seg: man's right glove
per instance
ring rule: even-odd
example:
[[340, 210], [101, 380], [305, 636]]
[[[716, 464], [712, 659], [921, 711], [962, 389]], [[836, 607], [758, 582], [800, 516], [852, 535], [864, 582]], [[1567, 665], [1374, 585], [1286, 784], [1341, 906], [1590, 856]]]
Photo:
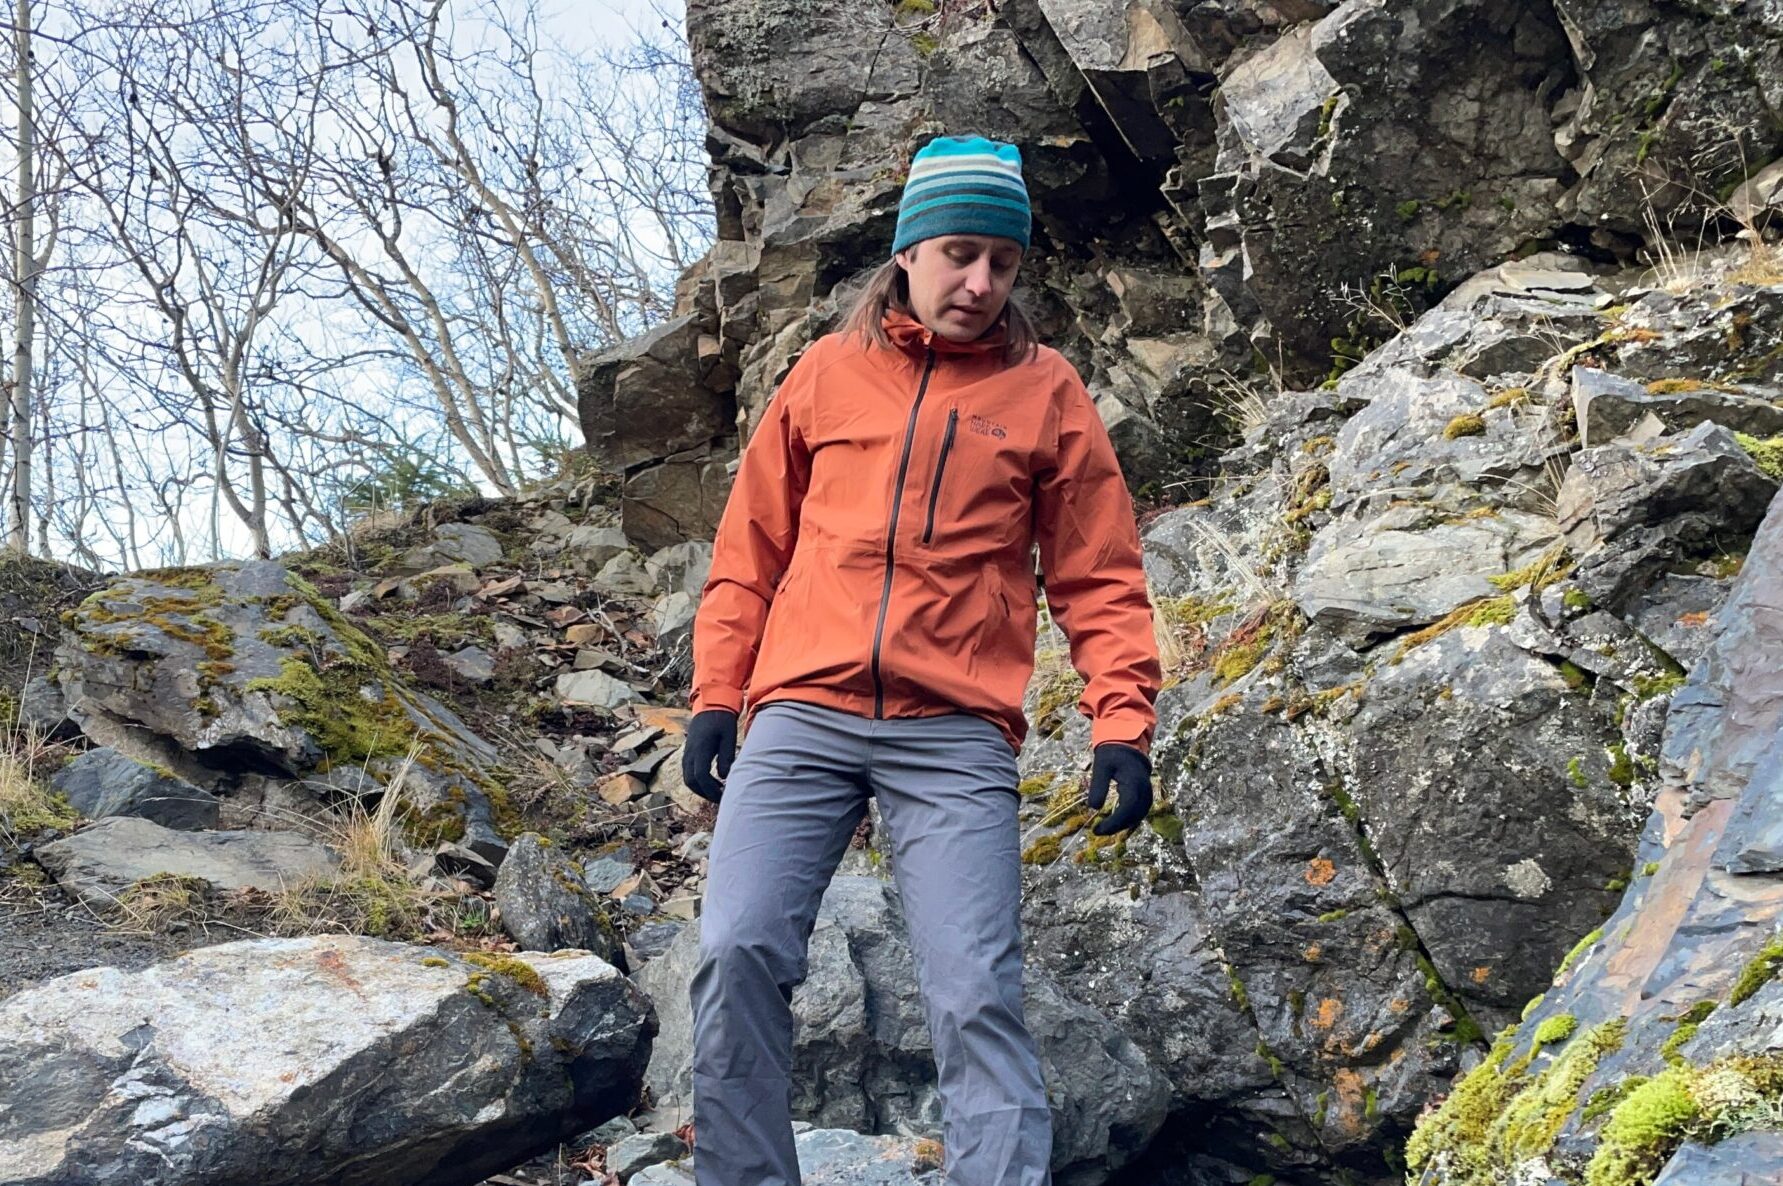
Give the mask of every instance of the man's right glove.
[[[682, 772], [684, 782], [694, 793], [715, 804], [719, 802], [723, 792], [723, 783], [730, 773], [737, 745], [737, 714], [725, 709], [709, 709], [697, 713], [689, 724], [682, 754]], [[716, 763], [716, 778], [712, 773]]]

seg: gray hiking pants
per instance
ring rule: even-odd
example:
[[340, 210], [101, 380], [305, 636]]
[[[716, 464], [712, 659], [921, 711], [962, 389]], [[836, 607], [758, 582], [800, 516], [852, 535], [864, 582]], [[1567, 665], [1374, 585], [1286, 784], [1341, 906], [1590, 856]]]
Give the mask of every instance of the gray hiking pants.
[[1010, 747], [995, 724], [969, 715], [875, 720], [807, 704], [775, 702], [756, 712], [727, 782], [710, 851], [701, 925], [699, 965], [692, 980], [695, 1169], [698, 1186], [800, 1186], [789, 1112], [793, 990], [806, 976], [807, 947], [820, 900], [873, 794], [892, 841], [894, 870], [907, 921], [937, 1064], [948, 1186], [1048, 1186], [1052, 1124], [1036, 1049], [1023, 1018], [1016, 768]]

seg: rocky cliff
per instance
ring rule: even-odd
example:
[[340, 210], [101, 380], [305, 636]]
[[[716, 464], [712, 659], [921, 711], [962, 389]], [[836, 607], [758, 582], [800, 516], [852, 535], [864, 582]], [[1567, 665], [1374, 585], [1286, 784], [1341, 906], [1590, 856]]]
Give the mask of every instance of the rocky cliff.
[[[146, 1146], [180, 1161], [179, 1183], [240, 1177], [204, 1135], [280, 1127], [306, 1158], [271, 1162], [264, 1180], [408, 1182], [446, 1165], [463, 1181], [542, 1152], [504, 1181], [687, 1183], [685, 981], [711, 813], [678, 782], [689, 625], [736, 450], [780, 377], [886, 251], [908, 153], [933, 133], [974, 130], [1021, 144], [1038, 216], [1022, 296], [1088, 381], [1136, 490], [1165, 671], [1152, 818], [1125, 838], [1094, 838], [1082, 793], [1089, 739], [1062, 636], [1044, 613], [1021, 764], [1029, 1008], [1047, 1061], [1060, 1183], [1120, 1186], [1642, 1186], [1775, 1181], [1783, 1154], [1778, 915], [1783, 889], [1783, 267], [1771, 215], [1783, 183], [1783, 11], [1766, 0], [1103, 0], [690, 0], [689, 31], [707, 98], [720, 243], [682, 282], [676, 320], [583, 368], [582, 424], [610, 479], [566, 480], [513, 501], [447, 503], [284, 562], [70, 579], [65, 616], [19, 608], [54, 663], [18, 707], [52, 742], [0, 763], [0, 905], [9, 905], [0, 1061], [52, 1108], [0, 1088], [0, 1165], [19, 1181], [135, 1169]], [[934, 1182], [936, 1103], [886, 845], [869, 826], [824, 906], [800, 994], [796, 1093], [810, 1182]], [[376, 1068], [401, 1081], [358, 1109], [316, 1107]], [[255, 1026], [341, 1036], [261, 1058]]]
[[[1027, 749], [1031, 948], [1069, 993], [1114, 1017], [1172, 1084], [1171, 1113], [1121, 1182], [1396, 1180], [1407, 1135], [1460, 1068], [1529, 1054], [1491, 1054], [1579, 941], [1643, 888], [1656, 810], [1686, 778], [1732, 783], [1677, 766], [1675, 699], [1729, 628], [1721, 610], [1779, 481], [1780, 259], [1767, 237], [1780, 182], [1782, 15], [1766, 4], [1157, 0], [744, 4], [692, 2], [688, 25], [709, 106], [720, 243], [684, 283], [680, 322], [593, 367], [581, 393], [592, 447], [622, 469], [625, 530], [654, 544], [669, 474], [683, 531], [708, 532], [730, 455], [799, 349], [834, 325], [855, 278], [884, 258], [908, 153], [934, 133], [976, 131], [1022, 145], [1037, 222], [1021, 295], [1089, 383], [1147, 514], [1148, 564], [1174, 682], [1164, 695], [1159, 770], [1169, 803], [1144, 834], [1114, 846], [1088, 840], [1076, 784], [1086, 745], [1058, 635], [1043, 643], [1029, 707], [1040, 733]], [[1607, 1112], [1568, 1120], [1571, 1160], [1537, 1137], [1462, 1162], [1421, 1140], [1411, 1172], [1434, 1182], [1584, 1175]], [[665, 399], [695, 431], [615, 453], [601, 427]], [[1520, 1090], [1560, 1048], [1552, 1041], [1507, 1080]], [[1744, 903], [1766, 874], [1741, 871]]]

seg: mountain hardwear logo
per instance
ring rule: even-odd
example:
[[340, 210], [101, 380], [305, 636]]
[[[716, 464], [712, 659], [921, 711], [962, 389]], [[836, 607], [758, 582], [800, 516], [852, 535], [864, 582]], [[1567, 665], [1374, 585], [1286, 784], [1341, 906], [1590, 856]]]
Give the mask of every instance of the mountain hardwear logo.
[[968, 418], [968, 426], [970, 430], [981, 435], [991, 436], [997, 439], [1004, 439], [1007, 435], [1006, 427], [979, 415], [974, 415]]

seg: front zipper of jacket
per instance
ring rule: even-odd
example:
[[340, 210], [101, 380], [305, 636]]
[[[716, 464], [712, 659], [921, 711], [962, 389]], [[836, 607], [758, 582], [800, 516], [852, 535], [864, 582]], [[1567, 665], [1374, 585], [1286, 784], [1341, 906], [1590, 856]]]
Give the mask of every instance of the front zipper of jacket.
[[920, 407], [934, 366], [935, 354], [932, 346], [927, 349], [924, 368], [908, 418], [889, 516], [884, 574], [880, 607], [878, 612], [871, 653], [871, 668], [875, 690], [874, 719], [884, 719], [884, 691], [881, 667], [881, 648], [894, 572], [895, 544], [902, 500]]
[[954, 442], [958, 418], [958, 409], [950, 410], [931, 488], [925, 526], [922, 538], [923, 545], [928, 545], [933, 537], [936, 511], [943, 475], [948, 457]]

